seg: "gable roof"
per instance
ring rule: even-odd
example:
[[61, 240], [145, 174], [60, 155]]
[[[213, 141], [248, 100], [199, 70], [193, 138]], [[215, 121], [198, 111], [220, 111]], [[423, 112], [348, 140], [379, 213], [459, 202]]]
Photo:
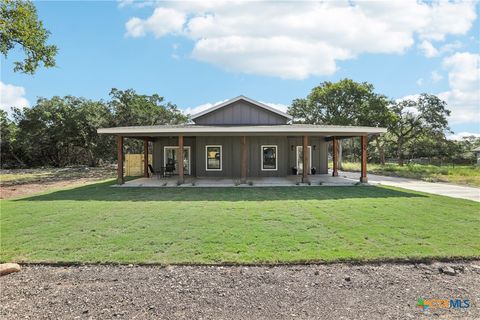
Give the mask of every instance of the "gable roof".
[[192, 120], [200, 117], [210, 113], [214, 111], [227, 106], [238, 101], [243, 100], [248, 102], [258, 107], [277, 114], [290, 120], [292, 119], [292, 116], [288, 115], [288, 114], [262, 103], [242, 95], [241, 95], [234, 98], [219, 104], [211, 107], [205, 110], [195, 114], [191, 117]]

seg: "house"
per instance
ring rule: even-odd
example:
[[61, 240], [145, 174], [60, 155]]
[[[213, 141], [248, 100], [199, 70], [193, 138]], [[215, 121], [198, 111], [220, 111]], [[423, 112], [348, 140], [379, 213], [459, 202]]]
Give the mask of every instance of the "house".
[[[310, 174], [328, 174], [328, 146], [332, 142], [333, 150], [333, 176], [338, 175], [338, 140], [344, 138], [361, 137], [362, 151], [362, 163], [361, 182], [367, 182], [366, 164], [367, 160], [367, 140], [369, 136], [386, 132], [386, 128], [368, 127], [292, 124], [291, 116], [274, 108], [244, 96], [239, 96], [210, 108], [192, 116], [193, 124], [120, 127], [98, 129], [98, 133], [117, 135], [118, 161], [122, 164], [124, 159], [123, 144], [124, 138], [135, 138], [144, 140], [145, 172], [148, 177], [148, 144], [152, 142], [153, 156], [152, 166], [156, 171], [171, 166], [178, 178], [179, 183], [183, 183], [185, 174], [197, 177], [226, 178], [240, 179], [241, 183], [246, 183], [248, 177], [283, 177], [294, 174], [301, 175], [303, 182], [307, 182]], [[118, 166], [118, 184], [124, 184], [123, 166]]]

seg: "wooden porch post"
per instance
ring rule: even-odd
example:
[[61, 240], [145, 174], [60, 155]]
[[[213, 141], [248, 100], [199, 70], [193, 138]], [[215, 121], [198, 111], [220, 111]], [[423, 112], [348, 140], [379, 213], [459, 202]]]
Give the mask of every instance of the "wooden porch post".
[[247, 140], [246, 136], [241, 136], [241, 176], [240, 183], [245, 184], [247, 183], [247, 169], [248, 164], [247, 145]]
[[334, 177], [338, 176], [338, 141], [336, 137], [333, 137], [332, 144], [332, 153], [333, 167], [333, 171], [332, 176], [334, 176]]
[[148, 138], [144, 138], [144, 177], [149, 177], [148, 166]]
[[367, 172], [367, 148], [368, 136], [364, 135], [366, 136], [361, 136], [361, 173], [360, 182], [364, 183], [368, 183]]
[[117, 138], [117, 184], [121, 185], [124, 184], [123, 167], [124, 157], [123, 146], [124, 140], [123, 136], [118, 135]]
[[178, 168], [178, 184], [183, 184], [184, 182], [184, 139], [183, 135], [179, 135], [178, 138], [178, 148], [177, 152]]
[[309, 166], [309, 161], [308, 142], [308, 137], [309, 136], [305, 135], [303, 137], [303, 164], [302, 181], [303, 183], [307, 183], [308, 181], [308, 173], [310, 169]]

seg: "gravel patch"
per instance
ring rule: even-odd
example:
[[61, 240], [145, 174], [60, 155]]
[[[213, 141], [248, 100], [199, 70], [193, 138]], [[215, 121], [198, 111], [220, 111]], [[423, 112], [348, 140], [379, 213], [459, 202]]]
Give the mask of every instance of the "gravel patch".
[[[320, 265], [254, 266], [109, 266], [96, 265], [57, 267], [36, 265], [24, 266], [21, 272], [0, 277], [0, 319], [159, 319], [336, 319], [415, 319], [426, 314], [430, 318], [452, 319], [480, 319], [480, 261], [465, 262], [421, 264], [381, 264], [361, 265], [339, 264]], [[469, 299], [471, 307], [466, 309], [431, 309], [425, 312], [416, 306], [418, 298], [443, 299]]]

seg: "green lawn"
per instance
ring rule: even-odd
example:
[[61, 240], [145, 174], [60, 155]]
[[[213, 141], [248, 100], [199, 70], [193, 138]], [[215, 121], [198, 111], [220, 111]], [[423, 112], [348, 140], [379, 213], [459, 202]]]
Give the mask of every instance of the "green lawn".
[[[395, 164], [387, 164], [383, 165], [377, 164], [368, 164], [368, 173], [401, 177], [419, 179], [434, 182], [447, 182], [457, 184], [468, 185], [480, 187], [480, 166], [456, 165], [455, 166], [449, 165], [441, 166], [417, 164], [410, 164], [402, 166]], [[355, 163], [343, 162], [342, 164], [343, 170], [350, 171], [360, 171], [360, 163]]]
[[110, 188], [110, 181], [13, 200], [1, 200], [1, 261], [34, 262], [102, 262], [135, 263], [258, 263], [392, 259], [438, 257], [480, 257], [480, 203], [393, 188], [360, 186], [349, 187], [193, 188]]

